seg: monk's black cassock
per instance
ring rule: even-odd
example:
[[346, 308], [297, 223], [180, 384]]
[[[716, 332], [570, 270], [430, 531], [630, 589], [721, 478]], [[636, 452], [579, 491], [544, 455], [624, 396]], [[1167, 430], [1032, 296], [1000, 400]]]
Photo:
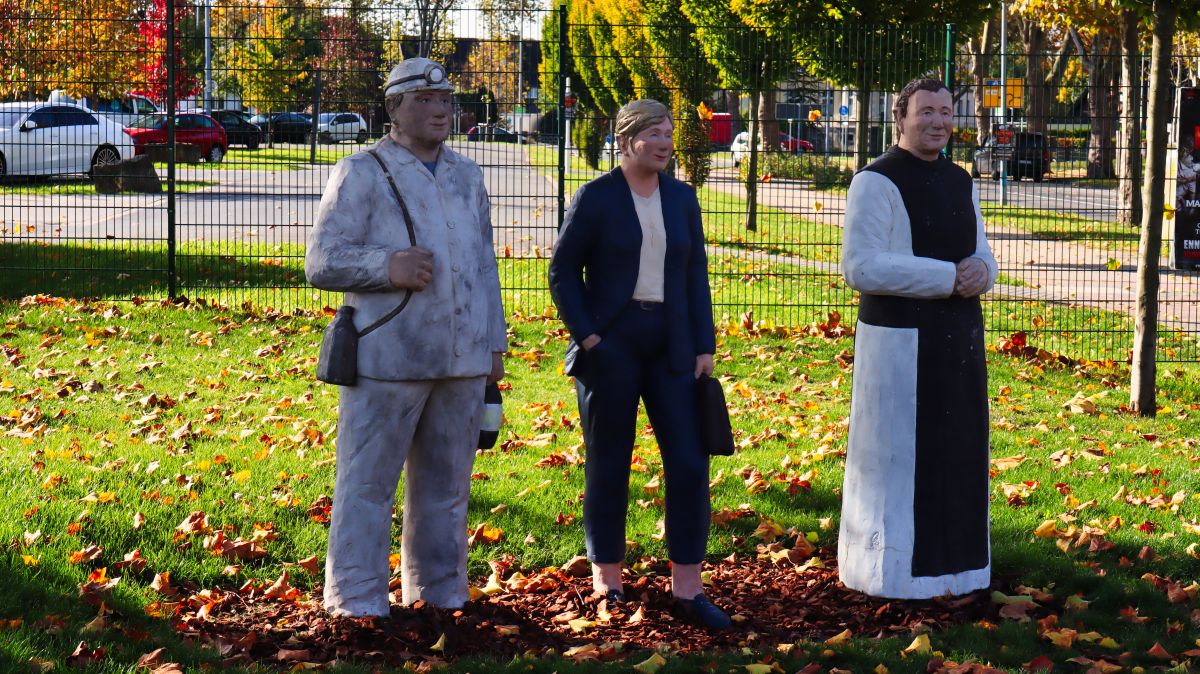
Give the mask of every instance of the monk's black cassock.
[[857, 329], [854, 381], [839, 553], [841, 576], [846, 585], [876, 596], [914, 598], [966, 593], [990, 583], [988, 504], [988, 421], [983, 323], [979, 297], [953, 297], [954, 263], [975, 255], [989, 266], [989, 288], [997, 270], [985, 237], [970, 175], [944, 157], [927, 162], [895, 146], [857, 175], [848, 200], [844, 270], [848, 282], [862, 292]]

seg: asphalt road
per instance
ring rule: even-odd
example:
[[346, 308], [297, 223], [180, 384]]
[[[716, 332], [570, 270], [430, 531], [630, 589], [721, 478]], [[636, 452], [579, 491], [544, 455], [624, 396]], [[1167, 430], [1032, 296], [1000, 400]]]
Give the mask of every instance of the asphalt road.
[[[228, 241], [250, 242], [267, 256], [279, 244], [302, 244], [314, 220], [331, 165], [284, 171], [244, 170], [211, 170], [204, 165], [179, 167], [178, 179], [214, 181], [220, 183], [176, 196], [176, 241], [200, 243], [218, 253]], [[107, 240], [118, 246], [137, 241], [164, 241], [167, 234], [167, 201], [165, 195], [11, 195], [0, 185], [0, 235], [6, 240]], [[1103, 250], [1074, 243], [1035, 241], [1021, 232], [991, 228], [990, 235], [1005, 272], [1029, 285], [1019, 294], [1086, 303], [1094, 302], [1128, 310], [1133, 302], [1135, 260], [1131, 251]], [[451, 145], [481, 165], [493, 204], [492, 217], [499, 254], [547, 256], [556, 234], [556, 181], [551, 178], [555, 167], [542, 167], [543, 176], [527, 164], [524, 145], [457, 142]], [[1100, 220], [1115, 220], [1116, 200], [1114, 190], [1079, 187], [1063, 182], [1010, 182], [1009, 202], [1012, 206], [1074, 214]], [[833, 226], [841, 226], [846, 192], [818, 191], [781, 180], [759, 184], [759, 203]], [[1163, 300], [1172, 305], [1166, 317], [1191, 328], [1200, 322], [1192, 306], [1196, 289], [1192, 275], [1165, 272]], [[718, 156], [708, 187], [742, 197], [743, 190], [727, 161]], [[978, 182], [983, 201], [999, 203], [999, 184], [986, 179]], [[1121, 263], [1116, 273], [1108, 269], [1114, 258]], [[235, 150], [229, 162], [237, 162], [240, 153]], [[344, 145], [347, 154], [358, 146]]]
[[[176, 241], [211, 241], [252, 241], [265, 246], [304, 242], [316, 214], [332, 165], [281, 171], [210, 169], [204, 164], [177, 167], [178, 181], [216, 181], [220, 184], [176, 195]], [[0, 185], [0, 236], [45, 240], [165, 241], [168, 219], [166, 195], [121, 194], [117, 195], [85, 194], [72, 195], [8, 194]], [[536, 245], [546, 251], [556, 227], [555, 184], [526, 165], [524, 145], [456, 142], [451, 146], [481, 164], [493, 204], [492, 216], [497, 248], [528, 252]], [[236, 149], [229, 159], [232, 166], [242, 155]], [[353, 145], [342, 145], [348, 154], [358, 148]]]

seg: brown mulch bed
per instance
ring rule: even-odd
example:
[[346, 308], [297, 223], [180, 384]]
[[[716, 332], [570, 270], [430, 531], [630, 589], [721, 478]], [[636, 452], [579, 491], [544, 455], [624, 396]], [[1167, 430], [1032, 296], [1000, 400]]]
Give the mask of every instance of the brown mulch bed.
[[[461, 610], [393, 606], [389, 618], [330, 618], [321, 607], [319, 590], [312, 591], [310, 599], [271, 599], [258, 590], [229, 591], [199, 619], [184, 612], [178, 626], [184, 634], [217, 646], [229, 665], [253, 662], [291, 666], [298, 662], [322, 663], [346, 659], [395, 665], [414, 660], [427, 662], [478, 654], [504, 658], [531, 651], [572, 655], [570, 648], [581, 649], [580, 656], [602, 658], [616, 653], [602, 644], [620, 642], [626, 651], [666, 647], [678, 653], [761, 645], [765, 648], [801, 640], [822, 641], [849, 629], [854, 636], [879, 637], [911, 634], [920, 625], [934, 629], [996, 616], [996, 607], [983, 592], [958, 598], [911, 601], [875, 599], [847, 589], [837, 580], [836, 551], [827, 548], [817, 551], [822, 565], [802, 570], [793, 564], [778, 565], [748, 557], [729, 558], [708, 568], [713, 578], [708, 595], [735, 618], [734, 630], [712, 635], [672, 616], [668, 564], [651, 560], [648, 574], [627, 576], [625, 606], [610, 606], [591, 591], [590, 577], [572, 578], [560, 570], [530, 575], [532, 584], [521, 591], [503, 591], [471, 601]], [[500, 578], [512, 578], [512, 570], [500, 566]]]

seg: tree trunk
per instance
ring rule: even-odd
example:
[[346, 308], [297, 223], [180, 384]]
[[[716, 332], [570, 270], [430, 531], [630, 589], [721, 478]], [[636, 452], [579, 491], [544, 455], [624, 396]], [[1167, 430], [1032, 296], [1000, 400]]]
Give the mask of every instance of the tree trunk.
[[777, 151], [779, 147], [779, 137], [780, 129], [779, 122], [776, 116], [776, 105], [777, 91], [773, 89], [764, 89], [760, 94], [759, 114], [761, 118], [761, 140], [763, 149], [769, 151]]
[[1088, 149], [1087, 177], [1107, 179], [1115, 177], [1115, 148], [1114, 139], [1117, 114], [1116, 69], [1112, 57], [1114, 40], [1104, 33], [1098, 33], [1093, 40], [1092, 57], [1093, 64], [1088, 77], [1088, 106], [1090, 121]]
[[1151, 62], [1147, 135], [1148, 159], [1143, 185], [1144, 208], [1139, 246], [1137, 300], [1131, 381], [1131, 408], [1144, 417], [1156, 416], [1156, 349], [1159, 281], [1158, 266], [1162, 234], [1167, 145], [1167, 122], [1172, 112], [1170, 108], [1171, 93], [1170, 82], [1171, 53], [1178, 9], [1175, 0], [1153, 0], [1153, 41]]
[[1029, 131], [1045, 135], [1049, 113], [1050, 94], [1046, 86], [1046, 66], [1044, 53], [1046, 48], [1047, 39], [1045, 31], [1033, 21], [1028, 21], [1023, 35], [1027, 62], [1025, 81], [1025, 112]]
[[726, 108], [731, 117], [731, 139], [744, 130], [744, 127], [740, 112], [740, 92], [732, 90], [725, 90], [724, 94], [726, 103]]
[[1122, 65], [1121, 84], [1122, 99], [1120, 139], [1118, 143], [1117, 158], [1120, 183], [1118, 213], [1119, 221], [1131, 227], [1140, 224], [1142, 216], [1141, 186], [1140, 182], [1142, 161], [1140, 116], [1141, 108], [1141, 58], [1138, 33], [1138, 14], [1132, 10], [1122, 10], [1121, 18]]
[[991, 56], [990, 52], [991, 44], [990, 36], [993, 29], [993, 20], [988, 20], [984, 25], [972, 58], [972, 68], [974, 77], [975, 91], [974, 104], [975, 108], [974, 113], [976, 120], [976, 145], [981, 145], [991, 132], [991, 110], [984, 105], [983, 89], [988, 73]]
[[759, 177], [758, 172], [760, 122], [759, 113], [759, 92], [750, 91], [750, 122], [749, 153], [749, 163], [746, 177], [747, 207], [745, 227], [748, 231], [756, 231], [757, 201], [757, 185]]
[[870, 158], [868, 152], [868, 134], [869, 130], [871, 90], [869, 82], [864, 75], [859, 78], [857, 97], [856, 124], [855, 138], [856, 142], [855, 161], [856, 170], [861, 170], [868, 162]]

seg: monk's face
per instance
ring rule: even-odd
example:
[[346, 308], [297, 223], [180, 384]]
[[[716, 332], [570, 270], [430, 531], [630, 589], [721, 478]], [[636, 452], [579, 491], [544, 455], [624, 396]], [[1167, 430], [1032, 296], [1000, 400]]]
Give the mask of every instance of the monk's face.
[[946, 145], [953, 130], [953, 102], [951, 94], [947, 89], [934, 92], [918, 90], [909, 99], [905, 116], [899, 122], [901, 134], [898, 143], [900, 147], [925, 160], [934, 160]]

